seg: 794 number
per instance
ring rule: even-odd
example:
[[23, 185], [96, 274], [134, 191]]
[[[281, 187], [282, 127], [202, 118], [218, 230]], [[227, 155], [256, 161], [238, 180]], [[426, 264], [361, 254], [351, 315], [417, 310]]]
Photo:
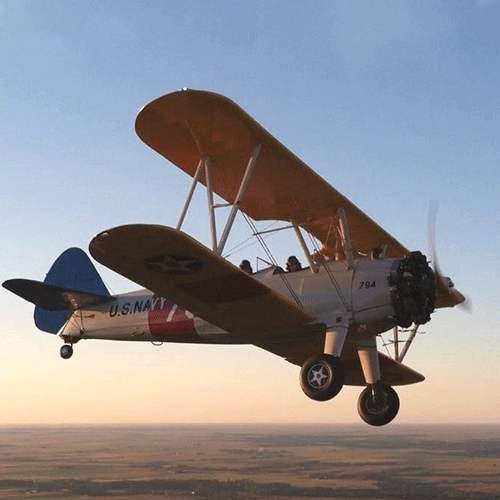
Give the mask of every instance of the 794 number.
[[376, 288], [376, 282], [375, 280], [373, 281], [360, 281], [359, 284], [359, 289], [365, 289]]

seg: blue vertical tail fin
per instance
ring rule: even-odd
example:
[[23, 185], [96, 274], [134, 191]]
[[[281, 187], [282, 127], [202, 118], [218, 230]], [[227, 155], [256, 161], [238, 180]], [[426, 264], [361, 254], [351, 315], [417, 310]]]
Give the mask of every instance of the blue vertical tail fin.
[[[87, 254], [79, 248], [70, 248], [63, 252], [53, 264], [47, 274], [44, 283], [55, 287], [102, 296], [110, 296], [109, 292]], [[57, 333], [69, 318], [72, 313], [70, 308], [62, 310], [49, 310], [45, 309], [39, 305], [36, 305], [34, 315], [35, 324], [40, 330], [51, 333]]]

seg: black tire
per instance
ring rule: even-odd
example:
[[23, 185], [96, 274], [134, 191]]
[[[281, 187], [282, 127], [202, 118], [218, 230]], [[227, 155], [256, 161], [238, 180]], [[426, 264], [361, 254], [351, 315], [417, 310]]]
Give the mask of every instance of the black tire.
[[300, 382], [303, 392], [310, 398], [317, 401], [326, 401], [331, 399], [337, 395], [343, 387], [345, 379], [345, 372], [343, 364], [338, 357], [331, 356], [331, 355], [324, 354], [319, 356], [314, 356], [308, 359], [302, 366], [300, 376]]
[[72, 346], [68, 344], [64, 344], [60, 349], [60, 354], [61, 358], [66, 359], [70, 359], [73, 354], [73, 348]]
[[375, 403], [371, 386], [366, 387], [361, 394], [358, 400], [358, 412], [363, 421], [373, 426], [382, 426], [387, 424], [395, 418], [399, 410], [400, 404], [399, 397], [392, 387], [385, 385], [381, 385], [382, 398], [379, 403]]

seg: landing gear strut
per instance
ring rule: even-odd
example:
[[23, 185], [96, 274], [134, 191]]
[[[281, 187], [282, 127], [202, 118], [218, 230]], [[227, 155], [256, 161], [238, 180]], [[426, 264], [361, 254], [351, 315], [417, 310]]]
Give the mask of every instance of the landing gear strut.
[[60, 354], [61, 358], [66, 359], [70, 359], [73, 354], [73, 348], [71, 344], [64, 344], [60, 349]]
[[361, 394], [358, 401], [358, 412], [361, 418], [367, 423], [374, 426], [382, 426], [392, 421], [396, 416], [399, 410], [400, 402], [397, 394], [392, 387], [382, 384], [380, 381], [372, 385], [368, 385]]
[[300, 381], [303, 392], [310, 398], [317, 401], [326, 401], [331, 399], [337, 395], [343, 387], [345, 379], [345, 374], [344, 367], [339, 358], [328, 354], [324, 354], [319, 356], [314, 356], [308, 359], [302, 367], [300, 375]]

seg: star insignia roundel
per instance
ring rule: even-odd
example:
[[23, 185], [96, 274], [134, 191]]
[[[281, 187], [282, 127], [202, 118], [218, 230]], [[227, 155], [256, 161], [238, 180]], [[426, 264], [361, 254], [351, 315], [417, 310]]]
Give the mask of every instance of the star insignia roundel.
[[192, 274], [200, 270], [202, 266], [202, 263], [196, 259], [186, 255], [177, 255], [161, 254], [146, 258], [143, 262], [148, 269], [159, 274], [170, 275], [181, 275]]

